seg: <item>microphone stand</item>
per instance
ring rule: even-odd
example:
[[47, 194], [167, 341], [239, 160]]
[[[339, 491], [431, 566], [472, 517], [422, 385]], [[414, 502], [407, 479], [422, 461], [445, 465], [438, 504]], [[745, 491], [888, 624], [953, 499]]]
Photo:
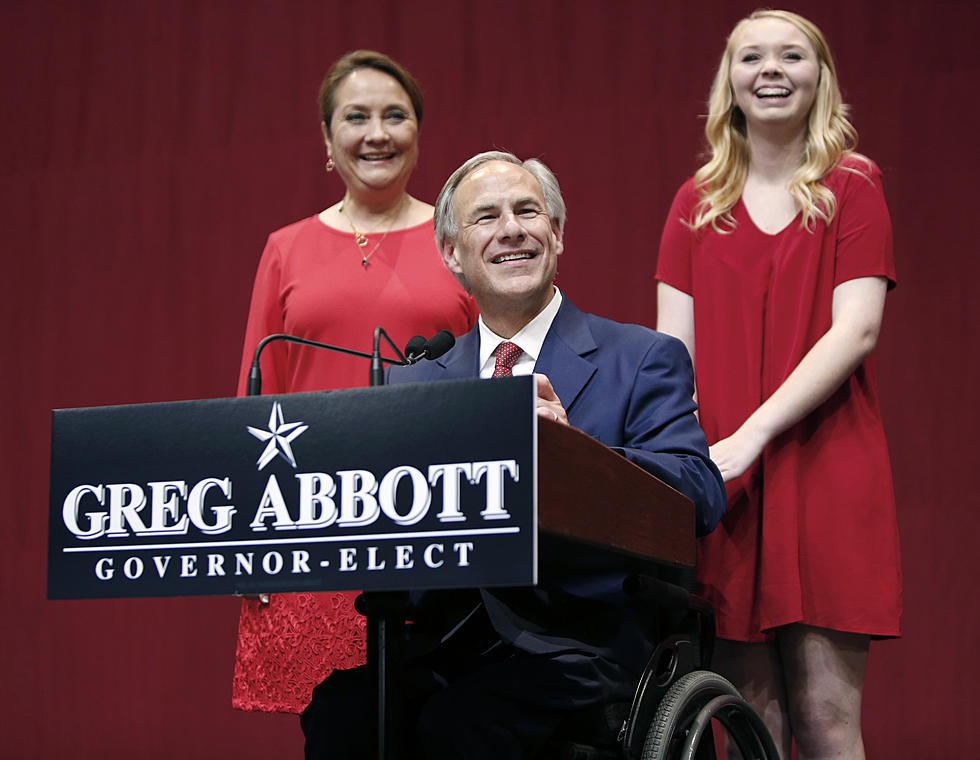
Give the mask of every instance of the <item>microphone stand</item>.
[[[378, 592], [362, 592], [356, 603], [357, 610], [367, 618], [367, 665], [375, 690], [375, 709], [372, 721], [376, 740], [375, 748], [377, 760], [397, 760], [401, 744], [401, 714], [399, 669], [409, 597], [407, 592]], [[281, 333], [266, 336], [257, 345], [248, 378], [246, 396], [261, 395], [261, 373], [259, 359], [262, 350], [273, 341], [284, 341], [370, 359], [369, 386], [384, 386], [384, 363], [407, 365], [419, 360], [421, 355], [408, 361], [381, 326], [374, 329], [373, 348], [371, 354]], [[380, 344], [382, 337], [399, 358], [393, 359], [381, 356]]]
[[[383, 362], [405, 365], [409, 363], [402, 353], [389, 337], [382, 327], [379, 326], [375, 328], [373, 340], [373, 351], [371, 355], [371, 364], [369, 380], [369, 385], [373, 387], [376, 386], [384, 385], [384, 373]], [[399, 358], [399, 361], [385, 358], [380, 355], [380, 338], [383, 337], [390, 347]]]
[[[246, 396], [261, 395], [261, 373], [259, 358], [262, 351], [270, 342], [283, 341], [332, 351], [371, 360], [371, 369], [368, 383], [372, 386], [384, 384], [383, 363], [405, 365], [409, 363], [381, 326], [375, 329], [372, 354], [311, 340], [283, 333], [271, 334], [262, 339], [257, 345], [247, 381]], [[380, 340], [382, 336], [399, 358], [393, 359], [380, 356]]]
[[[374, 716], [369, 725], [373, 724], [377, 760], [397, 760], [402, 744], [402, 709], [399, 667], [401, 663], [409, 596], [407, 592], [399, 591], [362, 592], [355, 608], [365, 616], [367, 624], [366, 657], [368, 671], [375, 688]], [[409, 363], [384, 330], [379, 325], [374, 331], [369, 383], [373, 387], [384, 385], [384, 359], [380, 354], [380, 340], [382, 336], [404, 365]]]

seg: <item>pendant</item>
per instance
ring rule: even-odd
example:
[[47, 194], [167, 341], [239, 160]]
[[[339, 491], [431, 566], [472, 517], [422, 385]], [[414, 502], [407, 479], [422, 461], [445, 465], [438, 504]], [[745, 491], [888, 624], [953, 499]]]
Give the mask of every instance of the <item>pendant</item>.
[[362, 265], [365, 269], [368, 267], [369, 263], [367, 257], [363, 257], [362, 260]]
[[368, 242], [367, 236], [361, 233], [355, 233], [355, 240], [357, 245], [361, 248], [367, 247]]

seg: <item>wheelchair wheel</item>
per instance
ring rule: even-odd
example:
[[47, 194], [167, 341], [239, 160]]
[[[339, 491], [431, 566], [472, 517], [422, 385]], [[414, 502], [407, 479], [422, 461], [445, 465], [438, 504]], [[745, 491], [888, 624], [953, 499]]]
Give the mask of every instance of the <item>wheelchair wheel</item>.
[[642, 753], [642, 760], [694, 760], [698, 758], [715, 758], [708, 731], [709, 742], [702, 746], [701, 742], [713, 717], [722, 724], [737, 746], [743, 758], [755, 760], [778, 760], [778, 753], [761, 719], [740, 696], [734, 686], [724, 678], [712, 672], [702, 670], [688, 673], [671, 686], [661, 702], [648, 730]]

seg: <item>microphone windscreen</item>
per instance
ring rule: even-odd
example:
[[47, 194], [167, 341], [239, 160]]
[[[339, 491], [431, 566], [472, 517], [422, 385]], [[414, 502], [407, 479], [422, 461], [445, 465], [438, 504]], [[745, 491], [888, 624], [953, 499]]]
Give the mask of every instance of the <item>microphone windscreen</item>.
[[424, 353], [427, 341], [422, 335], [414, 335], [406, 344], [404, 351], [405, 356], [409, 358], [423, 354]]
[[457, 340], [449, 330], [443, 330], [435, 334], [426, 344], [425, 349], [426, 358], [433, 359], [440, 357], [451, 349]]

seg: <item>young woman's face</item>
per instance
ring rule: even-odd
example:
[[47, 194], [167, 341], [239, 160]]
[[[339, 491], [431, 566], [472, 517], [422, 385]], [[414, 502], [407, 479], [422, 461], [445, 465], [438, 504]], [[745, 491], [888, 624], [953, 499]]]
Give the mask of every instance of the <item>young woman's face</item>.
[[733, 52], [730, 77], [736, 103], [744, 115], [749, 129], [766, 125], [781, 125], [804, 129], [809, 112], [815, 98], [820, 75], [820, 65], [812, 45], [802, 31], [789, 22], [776, 18], [760, 18], [749, 22], [737, 33], [733, 41]]

